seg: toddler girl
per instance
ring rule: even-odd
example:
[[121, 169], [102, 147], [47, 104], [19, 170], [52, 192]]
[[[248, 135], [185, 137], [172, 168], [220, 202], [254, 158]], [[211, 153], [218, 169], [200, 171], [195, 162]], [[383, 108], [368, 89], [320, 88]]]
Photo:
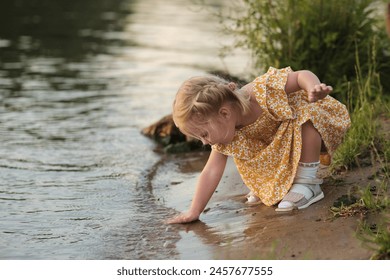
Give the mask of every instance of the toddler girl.
[[328, 95], [333, 88], [320, 82], [316, 75], [306, 70], [293, 72], [289, 67], [279, 70], [271, 67], [266, 74], [259, 76], [252, 82], [239, 89], [235, 84], [215, 76], [195, 77], [188, 80], [180, 87], [173, 105], [173, 118], [176, 125], [183, 133], [199, 139], [205, 144], [211, 145], [212, 149], [208, 160], [198, 180], [193, 200], [189, 211], [169, 220], [168, 223], [185, 223], [197, 220], [217, 187], [223, 174], [228, 156], [232, 156], [243, 181], [250, 191], [247, 197], [249, 203], [261, 202], [268, 206], [278, 204], [275, 211], [290, 211], [295, 208], [303, 209], [323, 198], [324, 195], [320, 187], [322, 181], [316, 177], [321, 149], [325, 150], [331, 155], [340, 143], [351, 122], [345, 106]]

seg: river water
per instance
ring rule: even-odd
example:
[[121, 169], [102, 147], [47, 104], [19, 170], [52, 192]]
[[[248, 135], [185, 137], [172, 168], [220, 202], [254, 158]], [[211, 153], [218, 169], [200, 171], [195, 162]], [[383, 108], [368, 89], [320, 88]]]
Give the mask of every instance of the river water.
[[[0, 1], [0, 259], [179, 259], [187, 257], [174, 245], [182, 238], [177, 231], [166, 227], [162, 221], [173, 214], [174, 210], [156, 197], [152, 175], [159, 163], [165, 160], [163, 155], [155, 151], [156, 144], [140, 134], [140, 130], [170, 112], [171, 104], [177, 88], [184, 79], [216, 69], [226, 70], [239, 75], [243, 73], [247, 64], [239, 54], [223, 60], [217, 56], [222, 44], [233, 39], [219, 33], [219, 19], [211, 13], [218, 11], [227, 2], [216, 0], [199, 5], [196, 1], [163, 0], [41, 0]], [[178, 180], [186, 180], [185, 174]]]

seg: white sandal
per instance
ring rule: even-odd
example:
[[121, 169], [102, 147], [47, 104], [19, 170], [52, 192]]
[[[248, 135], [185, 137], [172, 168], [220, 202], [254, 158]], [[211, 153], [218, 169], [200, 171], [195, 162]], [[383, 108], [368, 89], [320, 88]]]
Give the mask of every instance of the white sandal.
[[253, 191], [251, 191], [246, 195], [247, 201], [245, 203], [250, 206], [252, 206], [257, 205], [262, 203], [260, 199], [260, 198], [257, 197]]
[[304, 184], [311, 191], [313, 196], [307, 200], [303, 194], [291, 191], [287, 193], [287, 195], [283, 198], [281, 202], [289, 202], [293, 206], [284, 208], [276, 208], [275, 211], [280, 212], [284, 212], [291, 211], [294, 209], [302, 209], [306, 208], [312, 204], [324, 198], [324, 194], [320, 187], [323, 182], [323, 179], [314, 178], [310, 179], [302, 178], [296, 178], [293, 183], [300, 184]]

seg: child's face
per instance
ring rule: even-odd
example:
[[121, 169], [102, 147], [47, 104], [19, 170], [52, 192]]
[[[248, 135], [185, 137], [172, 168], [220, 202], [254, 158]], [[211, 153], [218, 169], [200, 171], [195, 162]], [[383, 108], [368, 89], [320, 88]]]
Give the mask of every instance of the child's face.
[[191, 131], [194, 136], [200, 140], [201, 140], [204, 145], [209, 144], [209, 145], [220, 144], [226, 144], [230, 143], [233, 139], [235, 134], [235, 121], [231, 118], [226, 118], [222, 116], [218, 115], [212, 118], [206, 123], [196, 124], [194, 123], [190, 126], [192, 127]]

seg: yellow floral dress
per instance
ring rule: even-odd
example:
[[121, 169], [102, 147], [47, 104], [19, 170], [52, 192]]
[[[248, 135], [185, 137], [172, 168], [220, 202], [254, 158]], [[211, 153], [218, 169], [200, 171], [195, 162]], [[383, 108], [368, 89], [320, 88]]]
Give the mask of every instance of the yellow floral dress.
[[288, 67], [279, 70], [271, 67], [266, 74], [258, 77], [253, 81], [253, 92], [263, 112], [261, 116], [253, 123], [240, 129], [236, 130], [233, 141], [228, 144], [213, 144], [212, 149], [226, 155], [233, 157], [239, 172], [246, 186], [258, 196], [264, 204], [269, 206], [277, 203], [286, 195], [292, 184], [297, 168], [301, 153], [302, 140], [301, 135], [301, 125], [310, 120], [319, 132], [327, 151], [331, 156], [342, 140], [351, 123], [346, 106], [329, 96], [314, 103], [308, 103], [307, 91], [301, 90], [287, 95], [284, 90], [288, 73], [293, 71]]

